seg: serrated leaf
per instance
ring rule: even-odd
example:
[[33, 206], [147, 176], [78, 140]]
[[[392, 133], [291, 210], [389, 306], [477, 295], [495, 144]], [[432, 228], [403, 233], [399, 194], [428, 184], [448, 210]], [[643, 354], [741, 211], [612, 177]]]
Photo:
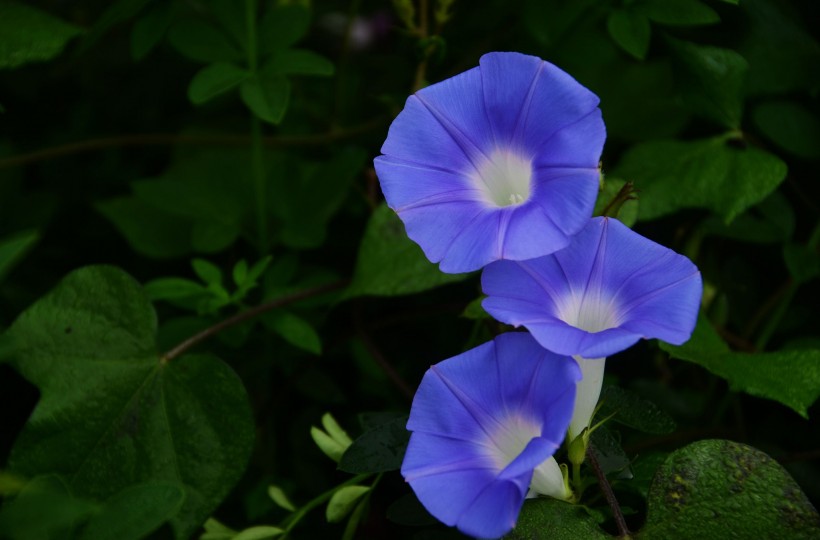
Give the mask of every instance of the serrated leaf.
[[780, 147], [795, 155], [807, 159], [820, 159], [820, 122], [814, 114], [800, 104], [789, 101], [770, 101], [759, 105], [752, 111], [752, 119], [764, 135]]
[[267, 540], [275, 538], [283, 534], [284, 530], [278, 527], [272, 526], [255, 526], [246, 529], [236, 534], [231, 540]]
[[636, 8], [654, 22], [668, 25], [683, 26], [713, 24], [720, 21], [719, 15], [709, 6], [698, 0], [644, 0], [637, 4]]
[[179, 485], [167, 483], [145, 483], [126, 488], [107, 501], [100, 511], [89, 520], [78, 540], [139, 540], [145, 537], [176, 514], [182, 506], [186, 493]]
[[649, 220], [686, 208], [706, 208], [722, 216], [727, 223], [731, 222], [735, 217], [773, 192], [785, 178], [787, 170], [786, 164], [774, 155], [754, 147], [722, 137], [692, 141], [654, 141], [632, 147], [622, 158], [612, 175], [633, 181], [640, 194], [638, 220]]
[[296, 510], [296, 508], [281, 488], [271, 484], [268, 488], [267, 492], [272, 501], [279, 507], [292, 512]]
[[321, 339], [316, 331], [311, 324], [304, 319], [291, 312], [284, 310], [272, 310], [264, 315], [262, 320], [266, 327], [272, 330], [278, 335], [294, 346], [313, 354], [320, 355], [322, 348]]
[[616, 386], [608, 386], [603, 389], [600, 399], [601, 407], [595, 419], [602, 419], [612, 415], [612, 420], [637, 430], [655, 434], [665, 434], [673, 432], [676, 428], [676, 423], [669, 415], [652, 402], [645, 399], [634, 393]]
[[38, 231], [34, 230], [29, 230], [16, 233], [10, 236], [0, 239], [0, 281], [4, 278], [12, 268], [18, 264], [27, 253], [40, 239], [40, 235]]
[[196, 105], [202, 104], [237, 87], [250, 76], [247, 72], [234, 64], [219, 62], [205, 67], [198, 71], [192, 79], [188, 88], [188, 96], [190, 101]]
[[775, 400], [789, 407], [805, 418], [808, 414], [807, 410], [820, 396], [820, 350], [814, 349], [790, 350], [753, 354], [732, 352], [715, 331], [707, 319], [701, 316], [689, 341], [681, 346], [674, 346], [661, 342], [659, 346], [673, 357], [698, 364], [729, 382], [730, 388], [756, 396]]
[[611, 12], [607, 20], [607, 28], [610, 36], [622, 49], [634, 57], [640, 60], [644, 59], [648, 50], [651, 34], [651, 27], [649, 21], [643, 14], [627, 9], [619, 9]]
[[81, 33], [81, 29], [34, 7], [16, 1], [2, 0], [0, 4], [0, 60], [0, 69], [14, 68], [28, 63], [47, 61], [59, 55], [70, 40]]
[[192, 60], [203, 63], [228, 62], [240, 62], [243, 58], [243, 53], [220, 29], [213, 25], [204, 21], [192, 19], [184, 19], [173, 25], [168, 34], [169, 43], [182, 55]]
[[419, 247], [407, 237], [403, 224], [392, 210], [383, 204], [376, 209], [371, 216], [362, 239], [352, 280], [350, 285], [344, 294], [345, 298], [368, 295], [383, 296], [396, 296], [417, 293], [445, 284], [465, 280], [470, 274], [448, 274], [440, 272], [436, 265], [428, 261]]
[[505, 538], [509, 540], [600, 540], [612, 538], [600, 529], [594, 518], [578, 505], [570, 504], [553, 498], [537, 498], [526, 500], [518, 517], [516, 526]]
[[344, 453], [339, 463], [339, 469], [348, 472], [358, 474], [384, 472], [400, 469], [410, 435], [406, 428], [407, 416], [402, 416], [367, 431], [357, 438], [353, 443]]
[[240, 94], [244, 103], [255, 115], [261, 119], [277, 125], [283, 118], [288, 106], [290, 95], [290, 83], [284, 75], [260, 71], [257, 75], [245, 79], [240, 86]]
[[647, 522], [639, 537], [648, 540], [673, 538], [681, 540], [712, 538], [769, 538], [810, 539], [820, 537], [820, 516], [788, 473], [768, 455], [751, 447], [738, 443], [720, 440], [707, 440], [694, 443], [672, 453], [658, 470], [649, 492]]
[[156, 47], [168, 30], [173, 20], [173, 14], [172, 3], [161, 2], [152, 8], [135, 22], [130, 35], [131, 56], [135, 60], [140, 60]]
[[676, 62], [678, 86], [685, 103], [692, 112], [706, 117], [729, 129], [739, 129], [743, 112], [744, 90], [748, 64], [740, 54], [729, 49], [709, 46], [703, 46], [667, 37], [673, 52]]
[[8, 469], [22, 475], [59, 474], [70, 478], [69, 487], [78, 497], [105, 500], [129, 486], [147, 481], [181, 483], [187, 493], [184, 505], [171, 522], [177, 539], [189, 538], [227, 494], [243, 472], [253, 444], [254, 425], [247, 396], [240, 380], [228, 366], [214, 357], [188, 355], [166, 362], [156, 350], [156, 315], [141, 287], [129, 276], [116, 268], [102, 266], [82, 268], [66, 276], [57, 287], [20, 315], [5, 334], [14, 341], [16, 354], [10, 364], [41, 391], [41, 399], [13, 446]]
[[366, 486], [351, 485], [353, 486], [345, 486], [335, 491], [332, 496], [328, 504], [326, 511], [326, 518], [329, 522], [333, 523], [342, 521], [353, 509], [359, 499], [372, 489]]

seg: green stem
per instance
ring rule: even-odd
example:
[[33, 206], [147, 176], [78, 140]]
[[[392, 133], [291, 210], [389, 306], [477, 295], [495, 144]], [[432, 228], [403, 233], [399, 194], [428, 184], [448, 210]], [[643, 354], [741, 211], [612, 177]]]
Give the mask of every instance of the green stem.
[[[754, 345], [758, 351], [764, 351], [767, 344], [779, 326], [797, 292], [800, 285], [798, 281], [792, 279], [771, 317], [761, 332]], [[820, 222], [817, 223], [808, 241], [807, 246], [812, 250], [816, 250], [820, 240]]]
[[574, 494], [576, 498], [580, 500], [582, 494], [584, 489], [583, 483], [581, 475], [581, 463], [572, 463], [572, 481]]
[[[258, 248], [261, 255], [267, 254], [268, 244], [267, 192], [262, 150], [262, 123], [256, 115], [251, 114], [251, 170], [253, 181], [256, 204], [256, 215], [258, 242]], [[256, 20], [257, 12], [257, 0], [246, 0], [245, 5], [246, 9], [247, 47], [247, 61], [248, 69], [252, 76], [256, 75], [258, 66], [257, 55], [258, 50]]]
[[292, 529], [299, 523], [306, 514], [332, 497], [335, 492], [344, 487], [357, 484], [370, 477], [373, 473], [365, 473], [357, 476], [323, 493], [310, 501], [299, 509], [286, 520], [287, 525], [282, 524], [282, 528], [284, 528], [284, 532], [280, 538], [284, 540]]

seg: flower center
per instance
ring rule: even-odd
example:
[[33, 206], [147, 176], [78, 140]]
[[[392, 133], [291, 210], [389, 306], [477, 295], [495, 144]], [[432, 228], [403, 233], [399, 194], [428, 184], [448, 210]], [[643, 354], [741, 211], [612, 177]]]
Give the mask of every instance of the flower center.
[[559, 309], [558, 318], [570, 325], [590, 333], [596, 333], [618, 326], [618, 313], [611, 299], [605, 295], [599, 294], [593, 294], [588, 292], [582, 296], [570, 295]]
[[502, 422], [503, 428], [499, 428], [493, 435], [489, 443], [493, 460], [499, 471], [503, 469], [518, 457], [524, 450], [532, 439], [541, 435], [541, 429], [537, 424], [519, 416], [514, 415], [507, 418]]
[[508, 150], [496, 149], [485, 162], [478, 167], [478, 171], [472, 175], [472, 179], [476, 186], [483, 194], [488, 203], [494, 206], [503, 207], [520, 204], [529, 199], [532, 175], [532, 165], [530, 160]]

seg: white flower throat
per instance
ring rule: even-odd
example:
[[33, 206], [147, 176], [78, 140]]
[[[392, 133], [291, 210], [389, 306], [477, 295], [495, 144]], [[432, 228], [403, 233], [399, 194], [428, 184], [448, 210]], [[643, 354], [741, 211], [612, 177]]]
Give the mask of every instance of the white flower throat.
[[532, 165], [531, 160], [509, 150], [497, 149], [477, 167], [477, 171], [472, 174], [471, 178], [488, 203], [493, 206], [502, 207], [518, 205], [527, 201], [530, 195], [532, 176]]

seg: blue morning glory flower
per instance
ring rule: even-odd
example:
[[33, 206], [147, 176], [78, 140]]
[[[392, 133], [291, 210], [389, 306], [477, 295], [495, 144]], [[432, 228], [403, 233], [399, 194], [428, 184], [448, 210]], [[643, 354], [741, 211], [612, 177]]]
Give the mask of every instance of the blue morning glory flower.
[[527, 261], [499, 261], [487, 266], [482, 275], [482, 288], [488, 296], [482, 304], [486, 311], [501, 322], [526, 327], [543, 347], [560, 354], [573, 355], [582, 369], [583, 379], [578, 387], [576, 408], [569, 431], [571, 439], [577, 436], [588, 425], [600, 393], [605, 357], [626, 349], [642, 338], [658, 338], [677, 346], [688, 340], [695, 325], [702, 292], [702, 281], [698, 269], [689, 259], [634, 232], [614, 218], [593, 218], [565, 249], [547, 256]]
[[580, 370], [571, 358], [554, 354], [544, 349], [527, 333], [508, 333], [478, 347], [432, 366], [425, 375], [414, 398], [407, 427], [412, 433], [402, 467], [402, 473], [426, 509], [442, 522], [474, 537], [493, 538], [501, 536], [513, 528], [523, 502], [529, 491], [567, 498], [569, 494], [559, 468], [552, 456], [564, 438], [571, 417]]
[[697, 268], [689, 259], [634, 232], [616, 219], [600, 217], [591, 220], [565, 249], [551, 255], [527, 261], [499, 261], [487, 267], [482, 276], [482, 289], [488, 296], [481, 305], [497, 320], [516, 326], [525, 326], [542, 346], [557, 353], [592, 358], [609, 356], [628, 348], [641, 338], [657, 338], [677, 346], [687, 341], [694, 328], [702, 292], [701, 276]]
[[498, 259], [524, 260], [547, 255], [565, 247], [591, 216], [599, 184], [598, 164], [606, 134], [596, 96], [559, 68], [538, 58], [517, 53], [499, 52], [481, 56], [480, 66], [423, 89], [408, 98], [405, 107], [392, 124], [380, 155], [374, 163], [386, 201], [404, 222], [408, 236], [420, 245], [426, 256], [444, 272], [455, 273], [474, 271]]

